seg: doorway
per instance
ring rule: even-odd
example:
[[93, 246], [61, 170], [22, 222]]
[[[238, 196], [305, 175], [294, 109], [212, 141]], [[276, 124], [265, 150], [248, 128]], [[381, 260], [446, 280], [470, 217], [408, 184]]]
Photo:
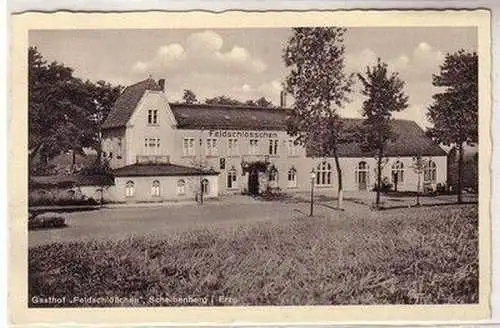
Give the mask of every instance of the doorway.
[[251, 196], [252, 195], [258, 195], [259, 193], [259, 174], [258, 170], [254, 169], [253, 169], [249, 171], [248, 178], [248, 190]]

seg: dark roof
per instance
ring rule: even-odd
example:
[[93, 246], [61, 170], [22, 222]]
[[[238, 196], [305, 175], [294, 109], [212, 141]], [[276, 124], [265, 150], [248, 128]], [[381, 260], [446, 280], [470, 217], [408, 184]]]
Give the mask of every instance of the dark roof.
[[196, 168], [172, 164], [135, 164], [123, 167], [114, 170], [113, 172], [115, 176], [180, 176], [217, 175], [220, 174], [212, 169], [206, 170], [201, 171], [200, 169]]
[[182, 129], [202, 129], [261, 130], [286, 130], [286, 110], [279, 108], [270, 108], [250, 106], [218, 105], [196, 104], [175, 104], [171, 103], [170, 107], [178, 123], [177, 128]]
[[64, 187], [85, 186], [112, 185], [114, 184], [113, 179], [107, 176], [95, 175], [61, 175], [39, 176], [29, 176], [29, 184], [31, 188], [56, 187]]
[[[394, 119], [390, 121], [392, 130], [397, 136], [395, 142], [389, 142], [385, 151], [386, 156], [396, 157], [415, 156], [419, 155], [424, 156], [447, 156], [446, 152], [437, 144], [433, 140], [426, 136], [423, 130], [414, 121]], [[372, 157], [372, 154], [362, 151], [358, 143], [353, 142], [339, 145], [338, 153], [340, 157]], [[363, 119], [343, 119], [344, 128], [349, 129], [354, 129], [358, 126], [362, 126]]]
[[122, 127], [126, 125], [136, 108], [138, 103], [144, 94], [146, 90], [162, 91], [162, 88], [153, 79], [149, 78], [147, 79], [127, 87], [118, 98], [108, 116], [102, 126], [102, 129], [108, 129]]

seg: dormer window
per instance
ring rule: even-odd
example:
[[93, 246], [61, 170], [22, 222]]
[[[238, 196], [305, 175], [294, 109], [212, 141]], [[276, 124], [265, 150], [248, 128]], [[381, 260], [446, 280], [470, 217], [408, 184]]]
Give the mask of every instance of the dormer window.
[[148, 124], [158, 124], [158, 110], [148, 110]]

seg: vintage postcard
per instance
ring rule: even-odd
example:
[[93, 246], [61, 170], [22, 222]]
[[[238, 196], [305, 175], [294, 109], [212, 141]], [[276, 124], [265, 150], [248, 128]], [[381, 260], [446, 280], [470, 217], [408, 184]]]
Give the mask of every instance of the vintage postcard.
[[490, 316], [490, 126], [491, 104], [490, 13], [484, 10], [456, 11], [347, 11], [271, 12], [25, 13], [12, 16], [10, 142], [10, 289], [11, 321], [16, 324], [77, 322], [86, 324], [151, 322], [225, 324], [363, 322], [466, 321], [486, 319]]

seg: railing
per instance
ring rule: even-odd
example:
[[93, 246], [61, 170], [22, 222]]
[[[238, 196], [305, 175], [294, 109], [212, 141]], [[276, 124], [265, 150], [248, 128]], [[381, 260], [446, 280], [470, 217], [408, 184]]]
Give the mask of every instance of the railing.
[[136, 163], [139, 164], [169, 164], [170, 162], [170, 157], [167, 155], [137, 155], [136, 158]]

